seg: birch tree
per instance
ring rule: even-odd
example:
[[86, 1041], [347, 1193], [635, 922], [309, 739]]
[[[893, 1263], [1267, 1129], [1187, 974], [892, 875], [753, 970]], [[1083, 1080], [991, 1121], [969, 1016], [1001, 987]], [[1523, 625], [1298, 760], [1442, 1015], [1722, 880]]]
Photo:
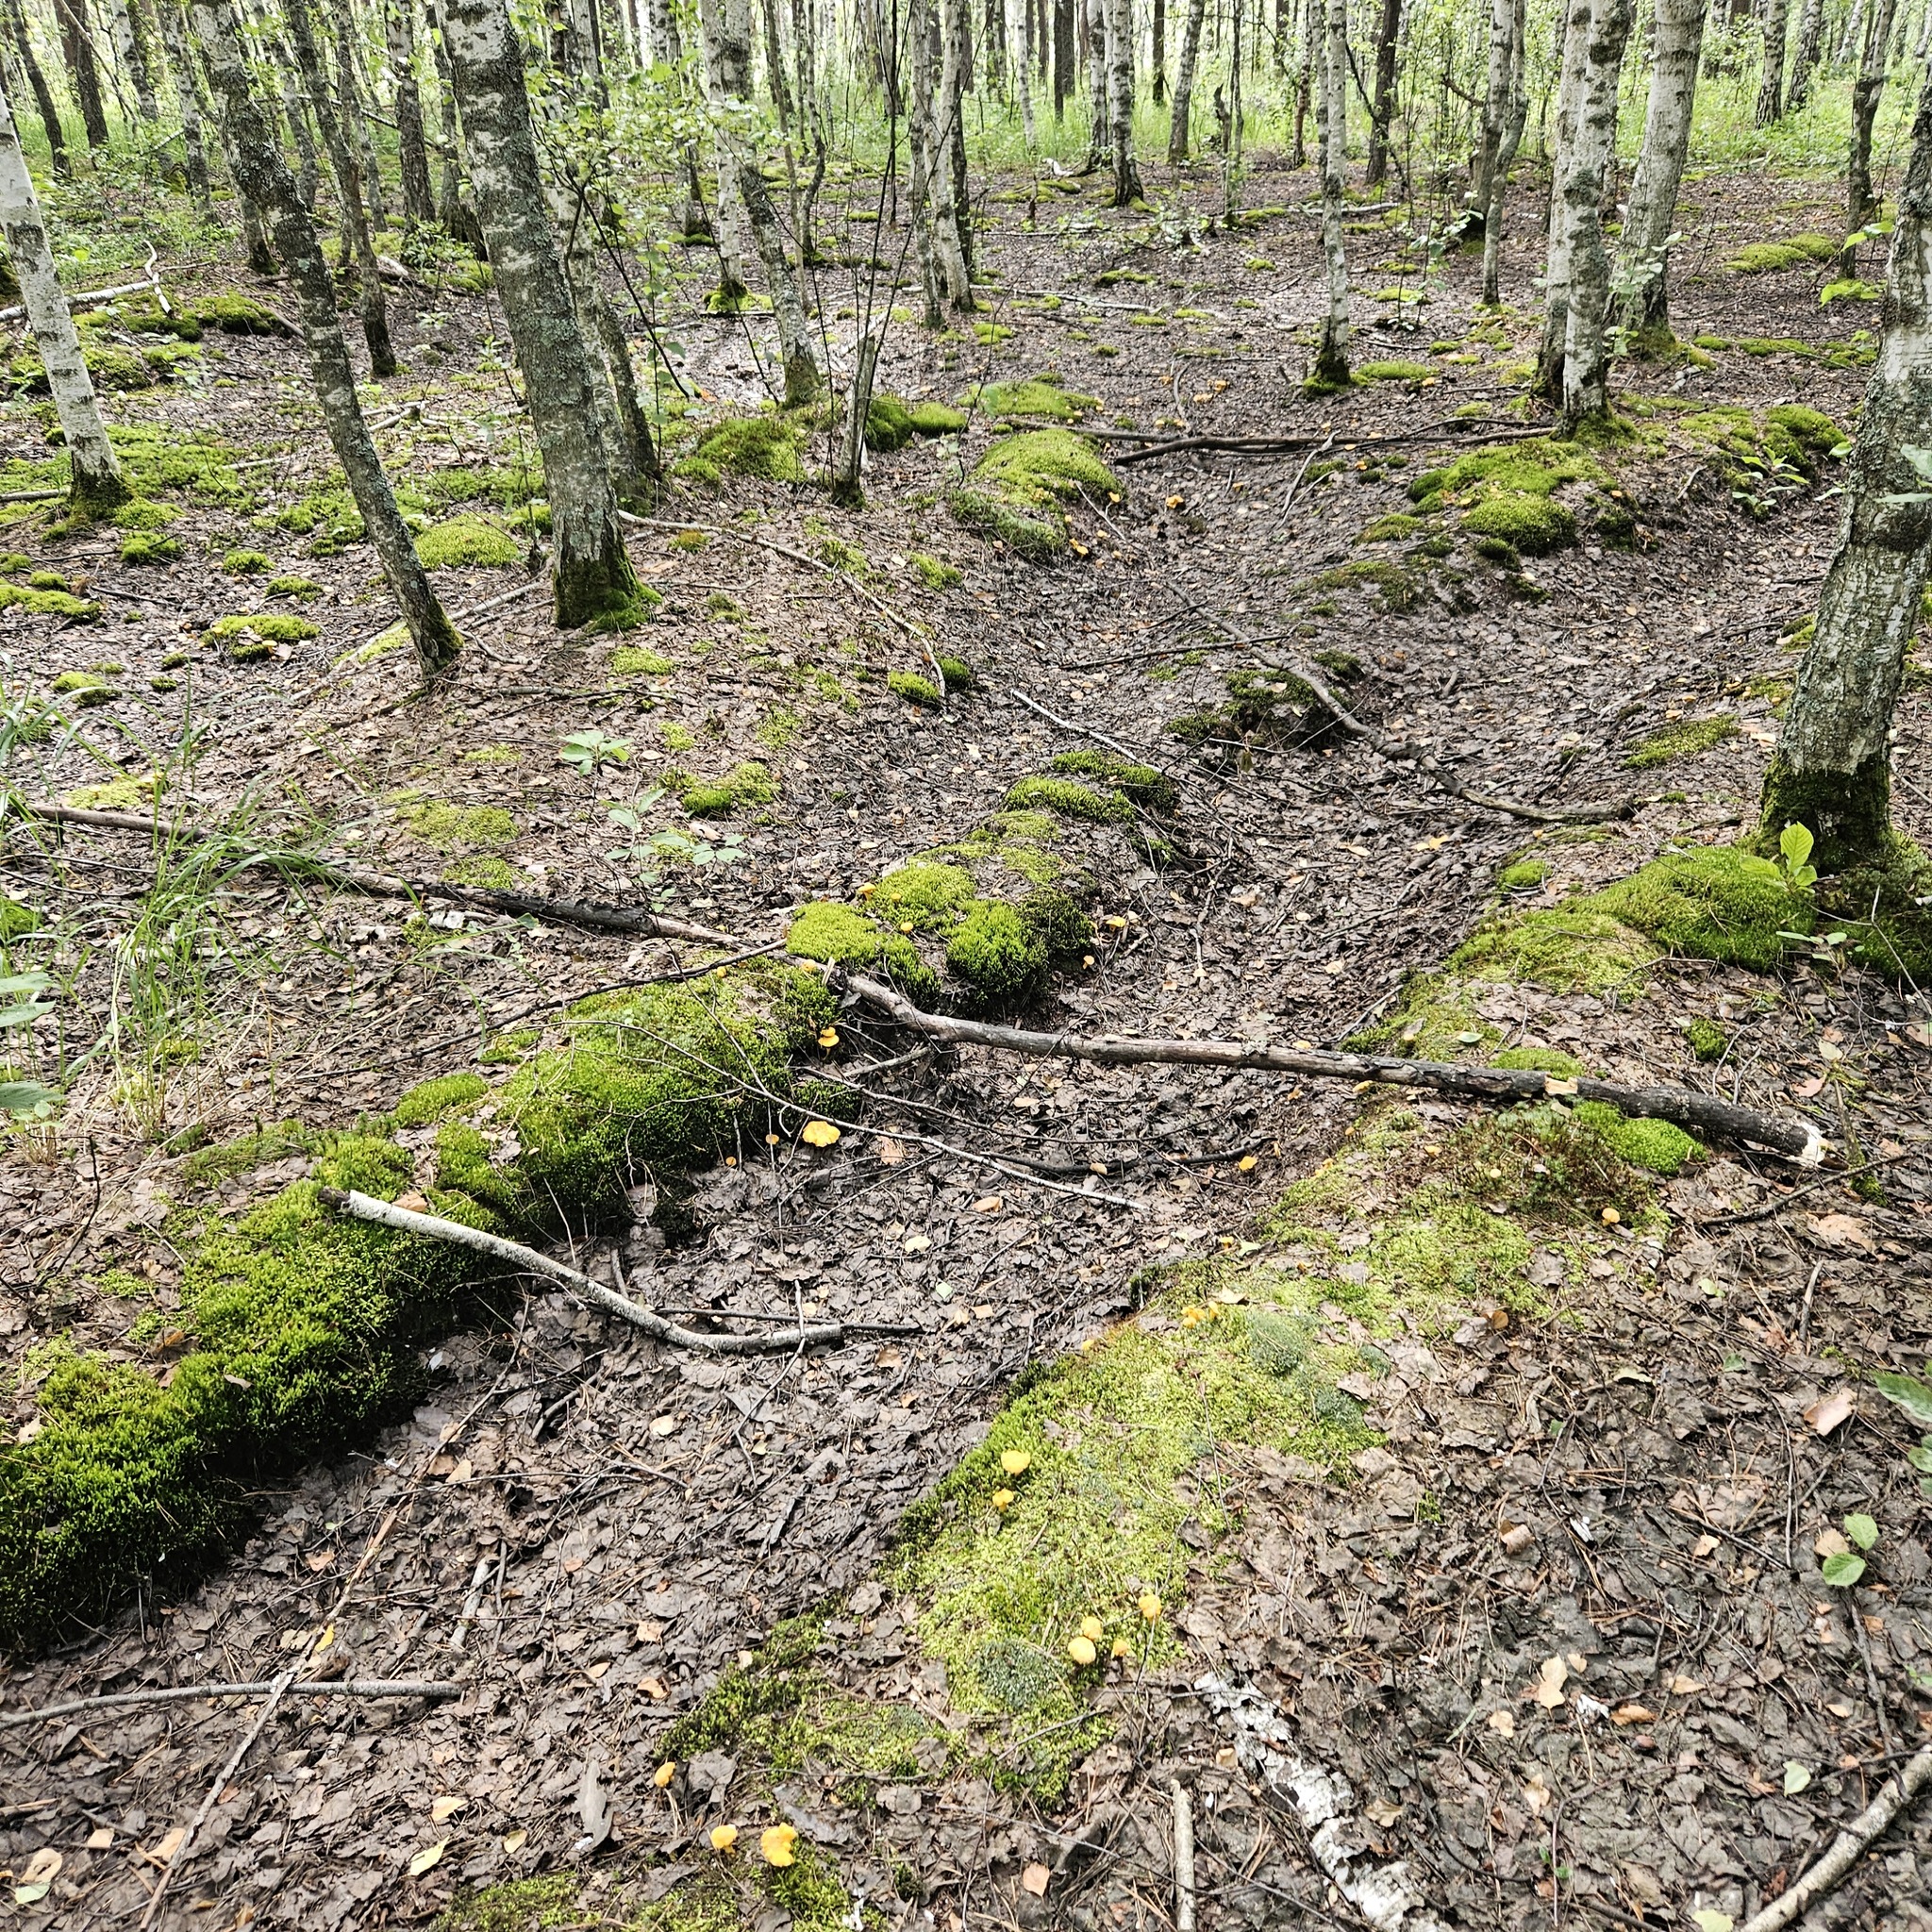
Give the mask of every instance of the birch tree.
[[1390, 134], [1394, 115], [1398, 64], [1398, 43], [1404, 9], [1404, 0], [1382, 0], [1376, 27], [1374, 88], [1364, 171], [1364, 187], [1378, 187], [1386, 176], [1390, 149]]
[[1814, 639], [1802, 659], [1760, 798], [1763, 832], [1773, 842], [1789, 824], [1801, 823], [1815, 835], [1814, 863], [1824, 874], [1890, 863], [1897, 851], [1890, 824], [1891, 728], [1907, 651], [1918, 627], [1932, 550], [1932, 483], [1922, 464], [1932, 466], [1932, 75], [1918, 101], [1885, 281], [1881, 339], [1845, 479], [1837, 543], [1820, 592]]
[[1811, 76], [1820, 58], [1823, 25], [1823, 0], [1803, 0], [1786, 102], [1786, 111], [1795, 113], [1804, 106], [1808, 96]]
[[425, 678], [436, 677], [453, 662], [460, 642], [427, 579], [361, 410], [332, 279], [317, 234], [261, 105], [253, 92], [243, 59], [243, 30], [232, 0], [192, 0], [192, 25], [221, 102], [237, 187], [261, 208], [274, 227], [275, 246], [299, 300], [303, 334], [325, 426], [387, 581], [403, 616]]
[[1206, 0], [1190, 0], [1182, 32], [1171, 98], [1168, 158], [1169, 165], [1177, 167], [1188, 161], [1190, 150], [1190, 114], [1206, 11]]
[[406, 231], [429, 225], [435, 220], [435, 202], [428, 159], [422, 101], [413, 0], [384, 0], [384, 26], [388, 57], [393, 78], [393, 108], [397, 136], [399, 172]]
[[158, 112], [150, 68], [129, 0], [106, 0], [117, 62], [133, 86], [137, 110], [142, 120], [151, 125], [158, 119]]
[[108, 131], [86, 8], [86, 0], [54, 0], [62, 53], [90, 148], [99, 149], [108, 146]]
[[52, 166], [57, 175], [66, 176], [69, 168], [60, 116], [51, 90], [35, 53], [21, 0], [4, 0], [7, 26], [35, 100], [36, 107], [50, 150]]
[[1346, 90], [1349, 74], [1346, 0], [1325, 0], [1324, 29], [1319, 55], [1320, 83], [1317, 135], [1322, 207], [1321, 225], [1327, 291], [1327, 305], [1307, 386], [1316, 391], [1346, 388], [1351, 379], [1348, 357], [1350, 324], [1349, 291], [1343, 224], [1343, 195], [1346, 137]]
[[1544, 279], [1545, 308], [1536, 382], [1537, 391], [1553, 404], [1561, 402], [1563, 356], [1567, 335], [1570, 232], [1565, 213], [1566, 168], [1574, 146], [1587, 82], [1592, 0], [1562, 0], [1562, 53], [1554, 115], [1554, 160]]
[[1842, 257], [1841, 274], [1848, 279], [1856, 275], [1857, 238], [1877, 212], [1878, 205], [1871, 175], [1871, 151], [1874, 126], [1885, 81], [1895, 0], [1873, 0], [1866, 15], [1859, 71], [1852, 91], [1852, 128], [1847, 169], [1847, 244]]
[[177, 0], [157, 0], [156, 11], [166, 64], [174, 79], [185, 157], [185, 171], [191, 193], [205, 215], [211, 210], [211, 192], [200, 97]]
[[1515, 0], [1491, 0], [1483, 115], [1474, 175], [1473, 189], [1464, 233], [1474, 224], [1487, 225], [1491, 190], [1500, 158], [1509, 106]]
[[951, 190], [952, 142], [941, 118], [947, 92], [941, 26], [934, 0], [909, 0], [907, 18], [908, 54], [912, 72], [912, 99], [908, 124], [912, 162], [911, 201], [915, 242], [925, 296], [927, 327], [941, 327], [947, 309], [972, 309], [970, 276], [958, 226], [957, 201]]
[[109, 440], [47, 238], [42, 208], [21, 147], [10, 106], [0, 92], [0, 225], [70, 456], [69, 508], [87, 517], [111, 510], [131, 495]]
[[1659, 349], [1669, 344], [1669, 255], [1680, 187], [1689, 148], [1695, 92], [1708, 0], [1655, 0], [1653, 61], [1642, 142], [1620, 244], [1616, 280], [1618, 319], [1640, 351]]
[[1489, 194], [1484, 211], [1484, 251], [1481, 302], [1491, 308], [1500, 307], [1500, 254], [1504, 225], [1504, 202], [1509, 173], [1517, 155], [1527, 118], [1526, 51], [1526, 0], [1512, 0], [1510, 16], [1506, 100], [1499, 147], [1490, 174]]
[[1004, 0], [1005, 23], [1008, 35], [1014, 41], [1017, 52], [1013, 66], [1014, 82], [1024, 142], [1030, 155], [1035, 146], [1036, 134], [1030, 64], [1026, 58], [1026, 23], [1031, 0]]
[[731, 313], [742, 303], [749, 290], [749, 260], [753, 249], [727, 121], [749, 111], [751, 54], [749, 11], [744, 0], [699, 0], [699, 20], [706, 94], [714, 124], [713, 151], [718, 204], [713, 237], [719, 259], [719, 285], [712, 298], [712, 308]]
[[1574, 434], [1585, 422], [1607, 415], [1607, 323], [1609, 301], [1609, 266], [1601, 218], [1606, 175], [1614, 158], [1622, 64], [1635, 13], [1635, 0], [1592, 0], [1586, 86], [1578, 117], [1576, 138], [1563, 168], [1563, 208], [1568, 227], [1569, 280], [1561, 405], [1567, 432]]
[[395, 375], [397, 366], [389, 333], [386, 302], [372, 238], [361, 196], [361, 168], [324, 75], [308, 0], [284, 0], [284, 10], [300, 75], [336, 180], [346, 257], [353, 255], [359, 289], [360, 313], [373, 375], [380, 379]]
[[1133, 148], [1134, 66], [1135, 60], [1132, 0], [1102, 0], [1105, 13], [1108, 79], [1108, 106], [1113, 177], [1112, 207], [1128, 208], [1143, 197]]
[[557, 622], [568, 629], [634, 605], [639, 590], [623, 543], [590, 350], [579, 325], [539, 173], [522, 50], [503, 0], [445, 0], [444, 25], [456, 94], [460, 105], [470, 165], [497, 289], [525, 386], [528, 408], [541, 453], [553, 524], [553, 587]]
[[1755, 124], [1759, 126], [1769, 125], [1780, 119], [1783, 111], [1783, 72], [1788, 27], [1789, 0], [1767, 0], [1763, 24], [1761, 78], [1755, 109]]

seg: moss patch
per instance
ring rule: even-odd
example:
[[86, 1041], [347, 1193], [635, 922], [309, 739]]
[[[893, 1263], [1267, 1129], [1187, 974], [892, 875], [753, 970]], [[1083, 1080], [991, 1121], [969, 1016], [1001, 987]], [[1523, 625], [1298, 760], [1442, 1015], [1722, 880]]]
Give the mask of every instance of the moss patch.
[[1042, 418], [1054, 422], [1074, 423], [1101, 408], [1100, 398], [1067, 391], [1059, 377], [1050, 373], [1027, 379], [988, 384], [968, 394], [967, 402], [975, 402], [995, 421], [1016, 418]]
[[1587, 481], [1608, 485], [1612, 479], [1592, 458], [1574, 446], [1541, 439], [1519, 443], [1492, 446], [1470, 452], [1447, 465], [1424, 471], [1409, 483], [1408, 493], [1425, 512], [1460, 506], [1460, 525], [1469, 534], [1506, 542], [1522, 555], [1541, 556], [1575, 542], [1577, 526], [1574, 512], [1555, 499], [1555, 491], [1566, 484]]
[[515, 565], [523, 557], [522, 547], [506, 530], [479, 516], [464, 512], [434, 525], [414, 540], [417, 554], [425, 568], [431, 571], [457, 568], [492, 568]]
[[1735, 717], [1728, 715], [1685, 721], [1667, 726], [1644, 739], [1623, 760], [1624, 768], [1634, 770], [1654, 769], [1676, 759], [1700, 754], [1737, 736], [1740, 728]]
[[866, 415], [865, 439], [868, 448], [883, 453], [899, 449], [917, 437], [934, 437], [964, 430], [968, 420], [964, 412], [941, 403], [910, 401], [888, 394], [875, 394], [872, 399]]
[[1821, 233], [1805, 233], [1785, 240], [1744, 244], [1724, 264], [1738, 274], [1760, 274], [1829, 261], [1842, 253], [1842, 242]]
[[1009, 790], [1003, 803], [1006, 810], [1038, 810], [1067, 819], [1100, 824], [1130, 820], [1134, 811], [1130, 798], [1122, 791], [1102, 791], [1075, 779], [1034, 774], [1020, 779]]
[[799, 483], [805, 481], [800, 454], [804, 432], [794, 422], [774, 415], [725, 419], [705, 433], [690, 455], [675, 463], [675, 474], [692, 480], [716, 485], [729, 474], [779, 483]]
[[1674, 951], [1768, 971], [1776, 965], [1786, 943], [1778, 936], [1783, 931], [1810, 932], [1816, 916], [1808, 895], [1790, 891], [1776, 865], [1735, 847], [1715, 846], [1665, 855], [1633, 874], [1579, 902]]
[[1118, 493], [1119, 483], [1087, 441], [1064, 429], [1040, 429], [1001, 437], [989, 447], [963, 488], [954, 492], [949, 503], [956, 520], [1005, 542], [1020, 556], [1041, 560], [1058, 555], [1066, 541], [1063, 504], [1084, 490]]

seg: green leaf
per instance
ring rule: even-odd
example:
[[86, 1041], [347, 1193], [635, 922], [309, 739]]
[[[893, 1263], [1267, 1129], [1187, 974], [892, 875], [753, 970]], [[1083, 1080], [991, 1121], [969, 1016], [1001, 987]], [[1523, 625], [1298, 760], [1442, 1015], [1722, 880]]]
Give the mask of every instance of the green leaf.
[[27, 1025], [45, 1014], [55, 1010], [49, 1004], [26, 1004], [0, 1010], [0, 1029]]
[[0, 978], [0, 995], [14, 995], [38, 992], [51, 988], [55, 983], [51, 975], [44, 973], [31, 973]]
[[1792, 822], [1786, 825], [1779, 837], [1779, 850], [1789, 869], [1792, 871], [1808, 863], [1815, 842], [1811, 830], [1801, 822]]
[[58, 1091], [29, 1081], [0, 1082], [0, 1113], [19, 1119], [41, 1119], [48, 1116], [60, 1097]]
[[1843, 1526], [1846, 1537], [1859, 1549], [1870, 1551], [1878, 1541], [1878, 1526], [1873, 1517], [1860, 1513], [1854, 1513], [1843, 1518]]
[[1783, 1790], [1786, 1795], [1795, 1795], [1807, 1790], [1812, 1781], [1812, 1771], [1799, 1760], [1786, 1760], [1783, 1773]]
[[1907, 1374], [1890, 1372], [1875, 1372], [1872, 1377], [1873, 1385], [1905, 1413], [1908, 1420], [1922, 1428], [1932, 1429], [1932, 1384]]
[[1857, 1584], [1864, 1574], [1866, 1566], [1863, 1557], [1850, 1553], [1842, 1553], [1827, 1557], [1823, 1565], [1823, 1579], [1828, 1587], [1848, 1589]]
[[1906, 1452], [1906, 1457], [1909, 1465], [1924, 1474], [1932, 1475], [1932, 1448], [1921, 1446], [1910, 1449]]

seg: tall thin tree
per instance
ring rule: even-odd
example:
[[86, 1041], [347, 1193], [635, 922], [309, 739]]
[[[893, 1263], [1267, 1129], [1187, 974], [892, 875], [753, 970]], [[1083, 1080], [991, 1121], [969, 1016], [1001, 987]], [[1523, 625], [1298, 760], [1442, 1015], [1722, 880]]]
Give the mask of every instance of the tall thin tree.
[[1133, 131], [1135, 60], [1132, 0], [1103, 0], [1106, 30], [1109, 129], [1113, 179], [1111, 206], [1128, 208], [1142, 198], [1142, 189], [1134, 153]]
[[468, 157], [500, 298], [525, 383], [528, 407], [541, 452], [554, 531], [553, 583], [557, 622], [569, 628], [631, 607], [638, 598], [637, 581], [624, 547], [589, 347], [578, 324], [541, 177], [534, 142], [523, 50], [503, 0], [446, 0], [443, 18], [456, 92], [461, 109]]
[[1563, 164], [1563, 210], [1568, 229], [1569, 282], [1561, 401], [1566, 430], [1573, 435], [1585, 424], [1608, 414], [1607, 323], [1609, 304], [1609, 268], [1602, 218], [1607, 172], [1614, 163], [1621, 69], [1636, 10], [1635, 0], [1592, 0], [1587, 81], [1574, 144]]
[[4, 0], [8, 28], [28, 82], [49, 147], [54, 172], [64, 176], [69, 171], [63, 129], [58, 109], [43, 71], [36, 56], [22, 0]]
[[1343, 223], [1343, 196], [1346, 146], [1346, 85], [1350, 71], [1347, 37], [1347, 0], [1324, 0], [1324, 31], [1318, 56], [1320, 85], [1317, 129], [1322, 207], [1321, 226], [1328, 298], [1307, 386], [1317, 391], [1346, 388], [1351, 379], [1348, 353], [1350, 326], [1349, 287]]
[[422, 96], [414, 8], [415, 0], [383, 0], [386, 44], [392, 78], [399, 173], [406, 232], [429, 226], [435, 220], [435, 201], [428, 158]]
[[1878, 203], [1871, 174], [1872, 141], [1879, 102], [1886, 80], [1895, 0], [1872, 0], [1866, 16], [1859, 69], [1852, 92], [1852, 132], [1848, 154], [1846, 244], [1842, 258], [1841, 274], [1848, 278], [1856, 275], [1857, 237], [1878, 212]]
[[166, 62], [174, 80], [185, 158], [185, 171], [191, 192], [205, 216], [212, 211], [212, 204], [200, 93], [180, 11], [180, 0], [157, 0], [156, 11]]
[[303, 334], [325, 428], [426, 678], [441, 675], [456, 658], [460, 642], [424, 571], [361, 409], [331, 275], [312, 221], [250, 82], [243, 53], [244, 33], [231, 0], [192, 0], [192, 23], [212, 83], [221, 100], [237, 186], [263, 209], [274, 227], [275, 245], [299, 299]]
[[1755, 109], [1755, 124], [1759, 126], [1772, 125], [1781, 118], [1783, 111], [1783, 73], [1788, 28], [1789, 0], [1766, 0], [1763, 20], [1760, 84]]
[[1168, 151], [1168, 163], [1175, 168], [1188, 161], [1191, 143], [1191, 108], [1206, 12], [1206, 0], [1189, 0], [1171, 97]]
[[1395, 111], [1399, 44], [1404, 10], [1404, 0], [1381, 0], [1376, 27], [1374, 85], [1364, 172], [1364, 187], [1378, 187], [1386, 177], [1390, 150], [1390, 138]]
[[1669, 253], [1674, 235], [1677, 201], [1690, 143], [1693, 108], [1708, 0], [1655, 0], [1652, 67], [1642, 142], [1619, 245], [1615, 288], [1618, 319], [1638, 352], [1659, 350], [1669, 341]]
[[0, 93], [0, 225], [70, 455], [70, 508], [87, 516], [109, 510], [131, 496], [106, 428], [65, 295], [60, 286], [39, 200], [21, 146], [10, 107]]
[[90, 148], [98, 149], [108, 146], [109, 134], [86, 7], [86, 0], [54, 0], [62, 53]]

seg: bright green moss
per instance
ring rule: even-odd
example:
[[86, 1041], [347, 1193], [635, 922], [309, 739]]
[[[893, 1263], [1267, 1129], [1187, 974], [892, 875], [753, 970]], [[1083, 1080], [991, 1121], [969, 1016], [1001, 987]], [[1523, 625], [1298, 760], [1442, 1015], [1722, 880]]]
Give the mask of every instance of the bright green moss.
[[1020, 510], [992, 491], [966, 487], [953, 492], [947, 501], [951, 513], [960, 525], [1004, 545], [1019, 557], [1036, 562], [1053, 561], [1065, 545], [1064, 525], [1056, 517], [1053, 521]]
[[955, 566], [925, 552], [912, 552], [908, 558], [911, 567], [924, 588], [936, 591], [958, 585], [962, 579], [960, 571]]
[[1548, 874], [1547, 861], [1540, 858], [1523, 858], [1506, 866], [1498, 873], [1498, 886], [1507, 891], [1531, 891], [1542, 886]]
[[522, 560], [522, 548], [508, 533], [482, 517], [463, 512], [432, 526], [414, 541], [418, 556], [425, 569], [491, 568], [512, 566]]
[[551, 1932], [553, 1928], [580, 1919], [577, 1880], [572, 1874], [562, 1873], [508, 1882], [480, 1890], [453, 1902], [437, 1919], [432, 1932]]
[[992, 419], [1041, 418], [1055, 422], [1074, 422], [1101, 407], [1099, 398], [1067, 391], [1057, 375], [1043, 375], [1034, 378], [985, 385], [967, 399], [977, 403]]
[[1118, 482], [1086, 440], [1067, 430], [1028, 430], [995, 440], [975, 467], [974, 479], [1019, 502], [1029, 503], [1073, 496], [1084, 488], [1105, 492], [1118, 490]]
[[1404, 541], [1421, 534], [1428, 527], [1422, 519], [1402, 512], [1395, 512], [1384, 516], [1366, 525], [1360, 533], [1359, 541], [1367, 542]]
[[893, 926], [917, 932], [951, 930], [978, 894], [972, 874], [961, 866], [926, 859], [914, 861], [882, 877], [868, 897], [869, 908], [876, 916]]
[[937, 660], [947, 692], [968, 692], [977, 688], [978, 679], [972, 666], [963, 658], [941, 655]]
[[124, 538], [120, 546], [119, 555], [121, 563], [134, 567], [175, 561], [183, 555], [183, 547], [178, 540], [165, 536], [134, 533]]
[[518, 874], [507, 860], [491, 854], [475, 854], [456, 859], [444, 869], [441, 877], [446, 883], [495, 891], [511, 891], [521, 883]]
[[778, 786], [768, 766], [759, 761], [742, 761], [714, 785], [688, 781], [679, 792], [679, 802], [687, 813], [694, 817], [717, 817], [740, 810], [755, 810], [772, 804], [778, 796]]
[[[1372, 589], [1378, 592], [1384, 609], [1392, 613], [1407, 612], [1418, 603], [1422, 587], [1416, 575], [1393, 562], [1381, 559], [1358, 559], [1326, 569], [1308, 580], [1307, 588], [1323, 590]], [[1230, 685], [1241, 675], [1255, 677], [1264, 674], [1230, 674]]]
[[240, 575], [260, 575], [273, 571], [274, 559], [258, 549], [235, 548], [226, 552], [222, 560], [222, 568], [225, 574]]
[[8, 583], [0, 583], [0, 609], [18, 608], [33, 615], [58, 617], [79, 623], [96, 622], [101, 614], [101, 606], [96, 602], [78, 597], [64, 590], [43, 590], [26, 589]]
[[1713, 1063], [1722, 1059], [1729, 1044], [1729, 1035], [1724, 1027], [1707, 1018], [1698, 1016], [1686, 1023], [1684, 1031], [1694, 1058], [1703, 1063]]
[[1829, 261], [1842, 253], [1842, 243], [1820, 233], [1804, 233], [1787, 240], [1745, 244], [1727, 259], [1726, 266], [1739, 274], [1760, 274]]
[[1665, 855], [1633, 874], [1576, 903], [1596, 915], [1607, 915], [1674, 951], [1768, 971], [1775, 966], [1784, 949], [1783, 931], [1810, 932], [1815, 915], [1807, 894], [1790, 892], [1775, 864], [1734, 847], [1711, 847]]
[[52, 681], [49, 688], [54, 694], [71, 698], [78, 708], [106, 701], [92, 695], [98, 691], [112, 696], [112, 689], [103, 677], [90, 673], [72, 671], [59, 674]]
[[135, 813], [151, 811], [161, 781], [157, 774], [149, 774], [143, 776], [129, 775], [94, 785], [75, 788], [63, 794], [62, 803], [77, 808]]
[[1436, 375], [1437, 371], [1430, 366], [1405, 360], [1385, 360], [1357, 365], [1353, 373], [1358, 381], [1418, 383]]
[[1740, 728], [1735, 717], [1727, 714], [1710, 718], [1689, 720], [1667, 726], [1643, 740], [1622, 761], [1627, 770], [1652, 770], [1673, 760], [1703, 753], [1737, 736]]
[[615, 675], [665, 675], [674, 673], [676, 668], [674, 661], [656, 651], [639, 646], [622, 646], [612, 651], [608, 666]]
[[935, 402], [912, 402], [888, 394], [874, 394], [868, 408], [864, 438], [869, 448], [881, 452], [897, 451], [916, 436], [932, 437], [957, 432], [966, 427], [967, 418], [964, 412]]
[[774, 415], [725, 419], [706, 432], [691, 454], [674, 465], [678, 475], [715, 486], [728, 474], [774, 482], [797, 484], [805, 479], [800, 456], [802, 430], [793, 422]]
[[0, 943], [7, 943], [40, 930], [42, 924], [42, 916], [37, 909], [0, 891]]
[[1046, 946], [1041, 935], [1017, 908], [1002, 902], [980, 900], [974, 905], [947, 940], [946, 961], [949, 970], [974, 991], [974, 1004], [985, 1008], [1008, 1008], [1025, 1001], [1042, 985], [1049, 963]]
[[1508, 918], [1481, 928], [1450, 958], [1450, 970], [1471, 978], [1536, 985], [1558, 991], [1603, 992], [1630, 983], [1659, 957], [1659, 948], [1611, 915], [1610, 909], [1591, 901]]
[[1614, 1108], [1602, 1103], [1583, 1102], [1573, 1109], [1577, 1121], [1597, 1132], [1621, 1158], [1635, 1167], [1662, 1175], [1674, 1176], [1703, 1151], [1694, 1140], [1671, 1123], [1647, 1119], [1627, 1119]]
[[1783, 430], [1795, 439], [1807, 453], [1815, 457], [1828, 456], [1846, 441], [1843, 431], [1823, 411], [1797, 403], [1775, 406], [1765, 413], [1766, 425]]
[[398, 1101], [391, 1117], [397, 1127], [424, 1126], [452, 1112], [468, 1108], [489, 1091], [488, 1084], [479, 1074], [461, 1073], [426, 1079], [408, 1090]]
[[511, 814], [498, 807], [460, 807], [441, 800], [425, 800], [403, 805], [397, 815], [415, 838], [441, 850], [467, 847], [499, 848], [513, 842], [521, 830]]
[[1487, 1064], [1513, 1071], [1535, 1071], [1553, 1074], [1560, 1078], [1574, 1078], [1587, 1071], [1584, 1064], [1574, 1057], [1559, 1049], [1545, 1047], [1534, 1048], [1521, 1047], [1499, 1051], [1487, 1057]]
[[1057, 755], [1051, 762], [1052, 772], [1091, 778], [1124, 794], [1136, 804], [1162, 813], [1172, 813], [1177, 807], [1177, 791], [1173, 780], [1154, 766], [1134, 762], [1107, 750], [1082, 749]]
[[1109, 823], [1132, 819], [1134, 809], [1130, 799], [1120, 791], [1102, 792], [1074, 779], [1033, 774], [1017, 781], [1008, 792], [1003, 803], [1007, 811], [1030, 808], [1049, 812], [1062, 818], [1095, 823]]
[[253, 297], [233, 289], [221, 291], [197, 303], [193, 310], [194, 319], [204, 326], [212, 326], [226, 334], [263, 336], [289, 336], [292, 331], [277, 315]]
[[785, 949], [794, 956], [862, 970], [880, 970], [918, 1003], [929, 1001], [937, 991], [937, 981], [909, 941], [847, 906], [818, 901], [800, 909], [788, 933]]
[[1463, 513], [1459, 524], [1467, 533], [1507, 543], [1522, 556], [1544, 556], [1576, 542], [1577, 526], [1574, 512], [1549, 496], [1524, 492], [1500, 491], [1491, 494]]
[[291, 613], [250, 613], [225, 616], [215, 621], [204, 634], [206, 640], [238, 642], [251, 637], [266, 644], [291, 644], [320, 636], [320, 625], [310, 620]]
[[284, 575], [272, 577], [264, 588], [268, 594], [306, 599], [319, 594], [322, 587], [314, 581], [296, 575]]
[[893, 694], [920, 707], [937, 707], [941, 701], [941, 691], [927, 679], [915, 674], [904, 672], [888, 673], [887, 687]]

